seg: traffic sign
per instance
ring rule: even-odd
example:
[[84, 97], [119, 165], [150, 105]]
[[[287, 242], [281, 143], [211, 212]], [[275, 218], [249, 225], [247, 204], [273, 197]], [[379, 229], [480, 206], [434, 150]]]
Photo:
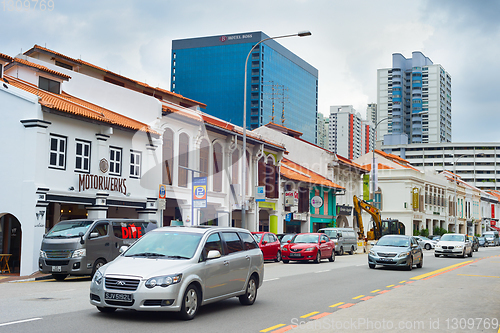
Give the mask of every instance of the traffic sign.
[[203, 208], [207, 207], [207, 177], [193, 177], [193, 194], [192, 192], [193, 207], [199, 208]]
[[166, 185], [160, 184], [159, 187], [159, 199], [166, 199]]

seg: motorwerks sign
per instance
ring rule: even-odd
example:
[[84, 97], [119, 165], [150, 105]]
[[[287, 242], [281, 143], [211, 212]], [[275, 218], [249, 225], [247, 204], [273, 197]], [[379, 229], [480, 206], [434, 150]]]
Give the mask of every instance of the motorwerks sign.
[[[126, 178], [122, 178], [89, 174], [79, 174], [79, 192], [91, 189], [98, 190], [102, 190], [119, 192], [126, 195], [127, 191], [126, 182]], [[109, 162], [104, 158], [99, 161], [99, 168], [102, 173], [106, 173], [109, 168]]]

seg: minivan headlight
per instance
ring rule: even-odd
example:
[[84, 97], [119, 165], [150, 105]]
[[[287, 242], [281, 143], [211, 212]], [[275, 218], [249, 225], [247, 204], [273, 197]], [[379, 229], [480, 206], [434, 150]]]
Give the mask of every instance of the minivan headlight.
[[170, 285], [180, 283], [182, 278], [182, 274], [176, 274], [178, 275], [174, 275], [160, 276], [151, 278], [146, 281], [145, 286], [150, 289], [154, 288], [156, 286], [167, 287]]
[[93, 277], [92, 282], [98, 285], [100, 285], [101, 284], [103, 279], [103, 275], [100, 269], [98, 269], [95, 273]]
[[47, 258], [46, 253], [45, 251], [41, 250], [40, 251], [39, 256], [42, 258]]
[[72, 255], [72, 258], [76, 258], [85, 257], [86, 255], [86, 249], [77, 249], [79, 250], [75, 250]]

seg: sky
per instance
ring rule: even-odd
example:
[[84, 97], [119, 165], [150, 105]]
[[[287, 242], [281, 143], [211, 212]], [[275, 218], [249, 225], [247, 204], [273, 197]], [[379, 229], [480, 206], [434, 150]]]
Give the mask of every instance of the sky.
[[81, 59], [125, 76], [167, 89], [170, 87], [170, 60], [172, 40], [178, 39], [261, 31], [270, 36], [286, 35], [305, 30], [312, 31], [312, 37], [280, 39], [278, 42], [319, 70], [318, 111], [328, 116], [331, 105], [352, 105], [365, 118], [367, 103], [376, 103], [377, 68], [392, 68], [392, 54], [397, 52], [410, 59], [413, 51], [420, 51], [435, 63], [442, 65], [452, 78], [452, 142], [500, 142], [500, 18], [500, 0], [416, 0], [412, 1], [374, 0], [256, 0], [250, 1], [228, 0], [187, 0], [181, 1], [159, 0], [84, 0], [15, 1], [5, 0], [0, 3], [0, 20], [3, 31], [0, 41], [0, 53], [14, 56], [38, 44], [71, 57]]

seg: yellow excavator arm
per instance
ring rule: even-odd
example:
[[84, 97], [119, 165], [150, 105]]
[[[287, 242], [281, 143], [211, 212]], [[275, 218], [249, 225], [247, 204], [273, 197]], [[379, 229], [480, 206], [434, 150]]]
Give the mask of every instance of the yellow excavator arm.
[[354, 212], [358, 221], [359, 231], [358, 233], [360, 238], [364, 239], [364, 226], [362, 220], [361, 208], [372, 216], [374, 222], [374, 226], [371, 230], [367, 231], [367, 236], [368, 240], [374, 240], [378, 239], [382, 236], [381, 227], [381, 217], [380, 210], [374, 206], [360, 199], [356, 196], [353, 196], [353, 200]]

